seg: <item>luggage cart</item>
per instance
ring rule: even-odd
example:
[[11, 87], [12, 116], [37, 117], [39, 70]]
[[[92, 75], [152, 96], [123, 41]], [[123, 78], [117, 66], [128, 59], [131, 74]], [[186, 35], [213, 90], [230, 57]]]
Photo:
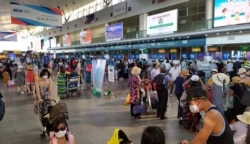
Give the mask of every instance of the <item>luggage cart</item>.
[[67, 97], [70, 97], [74, 94], [76, 94], [76, 96], [80, 96], [79, 85], [79, 80], [80, 76], [72, 76], [74, 77], [70, 77], [68, 80], [67, 85], [67, 89], [66, 93]]

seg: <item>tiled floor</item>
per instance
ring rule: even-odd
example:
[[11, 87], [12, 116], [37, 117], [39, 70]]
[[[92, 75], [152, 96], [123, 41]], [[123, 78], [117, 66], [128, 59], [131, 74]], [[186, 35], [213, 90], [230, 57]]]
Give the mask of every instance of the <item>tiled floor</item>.
[[[119, 128], [125, 131], [134, 144], [140, 144], [141, 134], [144, 128], [151, 125], [159, 126], [164, 130], [167, 144], [177, 144], [183, 139], [189, 139], [193, 136], [180, 127], [176, 118], [177, 105], [172, 96], [169, 101], [170, 105], [167, 114], [168, 119], [164, 120], [160, 120], [155, 117], [154, 111], [150, 110], [150, 114], [144, 115], [140, 120], [131, 119], [129, 111], [129, 106], [124, 106], [124, 100], [128, 90], [124, 86], [121, 91], [116, 91], [111, 98], [103, 97], [95, 97], [89, 92], [83, 91], [80, 97], [75, 97], [68, 99], [60, 100], [67, 104], [69, 108], [69, 114], [70, 118], [68, 121], [70, 129], [74, 135], [78, 144], [106, 144], [108, 139], [111, 137], [115, 128]], [[40, 137], [41, 129], [41, 125], [38, 119], [38, 116], [33, 113], [33, 100], [31, 96], [22, 95], [17, 96], [15, 88], [7, 88], [1, 84], [0, 90], [5, 97], [6, 103], [6, 113], [4, 118], [0, 123], [0, 144], [48, 144], [48, 139], [41, 140]], [[112, 85], [112, 89], [118, 89], [116, 85]]]

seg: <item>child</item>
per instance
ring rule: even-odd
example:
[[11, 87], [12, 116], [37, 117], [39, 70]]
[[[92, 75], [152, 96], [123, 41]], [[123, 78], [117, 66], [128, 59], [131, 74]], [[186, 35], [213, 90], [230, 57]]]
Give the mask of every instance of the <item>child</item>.
[[25, 73], [23, 69], [23, 66], [22, 65], [18, 65], [18, 68], [16, 72], [15, 83], [17, 86], [17, 92], [18, 96], [21, 92], [22, 95], [24, 92], [23, 90], [25, 82]]

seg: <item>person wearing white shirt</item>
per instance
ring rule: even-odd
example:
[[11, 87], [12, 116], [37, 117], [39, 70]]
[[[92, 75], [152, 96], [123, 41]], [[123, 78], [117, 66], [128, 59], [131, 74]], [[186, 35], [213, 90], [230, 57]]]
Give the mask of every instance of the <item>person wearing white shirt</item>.
[[210, 69], [217, 69], [218, 71], [218, 68], [216, 64], [216, 61], [213, 60], [212, 63], [210, 60]]
[[[173, 82], [174, 82], [179, 75], [181, 71], [182, 70], [178, 67], [178, 63], [176, 62], [174, 62], [173, 65], [174, 66], [170, 68], [169, 74]], [[175, 84], [173, 83], [170, 89], [170, 95], [174, 95], [173, 94], [175, 88]]]
[[160, 70], [159, 65], [160, 67], [159, 63], [154, 63], [153, 66], [153, 68], [150, 73], [151, 77], [151, 80], [153, 80], [156, 75], [160, 74]]
[[168, 60], [167, 59], [166, 62], [165, 61], [163, 65], [164, 67], [168, 72], [170, 70], [171, 66]]

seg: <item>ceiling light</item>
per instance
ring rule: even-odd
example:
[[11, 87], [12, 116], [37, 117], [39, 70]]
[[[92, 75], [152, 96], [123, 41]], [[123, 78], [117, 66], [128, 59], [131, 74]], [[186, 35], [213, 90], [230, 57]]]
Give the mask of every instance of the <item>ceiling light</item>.
[[227, 32], [226, 35], [227, 33], [227, 35], [231, 33]]
[[186, 37], [189, 38], [189, 36]]
[[242, 31], [239, 31], [239, 33], [242, 33]]
[[175, 38], [172, 38], [173, 41]]
[[206, 37], [209, 35], [205, 34]]
[[219, 35], [219, 33], [215, 34], [218, 35]]
[[167, 38], [164, 39], [167, 40]]

